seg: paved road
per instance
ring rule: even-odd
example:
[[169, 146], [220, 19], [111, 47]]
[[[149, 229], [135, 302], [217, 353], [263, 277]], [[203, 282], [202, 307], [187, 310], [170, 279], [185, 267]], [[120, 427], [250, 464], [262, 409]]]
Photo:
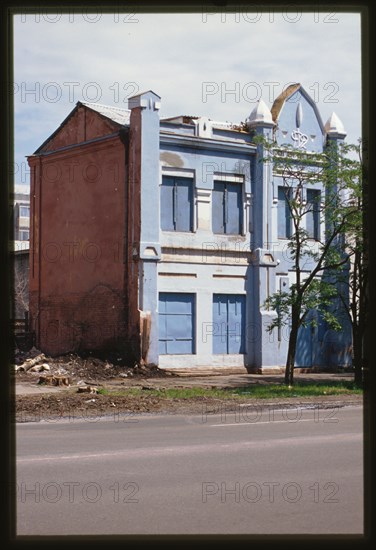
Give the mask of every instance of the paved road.
[[65, 421], [23, 424], [17, 426], [17, 498], [18, 535], [101, 534], [215, 534], [350, 533], [361, 534], [363, 530], [362, 443], [362, 407], [355, 407], [327, 410], [256, 410], [250, 406], [216, 414], [188, 416], [170, 415], [152, 415], [116, 417], [94, 421], [73, 419]]

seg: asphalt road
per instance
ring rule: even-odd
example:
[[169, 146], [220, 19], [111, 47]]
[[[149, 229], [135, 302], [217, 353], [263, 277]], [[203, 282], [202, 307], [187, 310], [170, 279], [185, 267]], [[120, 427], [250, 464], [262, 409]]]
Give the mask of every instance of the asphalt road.
[[338, 409], [278, 410], [256, 409], [249, 407], [209, 414], [190, 416], [168, 415], [116, 416], [107, 419], [85, 420], [74, 418], [65, 421], [17, 424], [17, 535], [115, 534], [363, 534], [363, 502], [362, 407], [347, 407]]

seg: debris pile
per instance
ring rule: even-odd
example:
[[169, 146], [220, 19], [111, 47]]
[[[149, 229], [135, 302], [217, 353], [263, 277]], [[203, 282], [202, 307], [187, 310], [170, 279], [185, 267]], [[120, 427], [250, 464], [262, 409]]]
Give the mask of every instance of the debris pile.
[[77, 393], [84, 393], [97, 394], [98, 392], [98, 388], [94, 386], [80, 386], [82, 387], [78, 387]]
[[53, 358], [47, 356], [34, 346], [30, 351], [26, 352], [16, 349], [13, 368], [18, 381], [30, 381], [34, 376], [38, 378], [38, 383], [52, 385], [79, 385], [84, 383], [88, 386], [98, 385], [100, 381], [106, 381], [115, 379], [140, 378], [161, 378], [175, 376], [171, 373], [155, 367], [151, 367], [140, 365], [130, 367], [119, 364], [120, 359], [115, 360], [101, 359], [90, 354], [83, 356], [73, 353]]
[[[15, 372], [35, 372], [50, 371], [50, 367], [48, 363], [45, 362], [46, 358], [44, 354], [39, 354], [35, 356], [33, 352], [31, 357], [27, 358], [23, 363], [19, 365], [15, 364]], [[33, 350], [38, 351], [34, 347]]]
[[40, 376], [38, 382], [38, 384], [43, 384], [51, 386], [69, 386], [70, 384], [70, 379], [68, 376], [54, 375], [47, 375], [45, 376]]

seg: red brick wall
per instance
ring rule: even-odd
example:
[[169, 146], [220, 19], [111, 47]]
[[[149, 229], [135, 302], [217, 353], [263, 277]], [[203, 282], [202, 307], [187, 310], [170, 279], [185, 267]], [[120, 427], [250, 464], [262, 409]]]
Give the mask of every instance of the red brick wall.
[[[68, 150], [28, 158], [31, 169], [31, 198], [30, 312], [39, 348], [45, 352], [54, 355], [81, 349], [96, 349], [120, 347], [127, 343], [124, 261], [124, 237], [126, 230], [125, 199], [125, 147], [118, 136], [93, 144], [83, 144]], [[77, 137], [84, 118], [80, 115], [74, 122], [75, 134], [69, 123], [54, 140], [54, 146], [64, 147], [70, 144], [73, 134]], [[98, 116], [98, 128], [91, 119], [91, 135], [103, 131], [102, 122]], [[45, 148], [51, 150], [51, 143]]]
[[66, 123], [48, 142], [43, 149], [44, 152], [51, 151], [55, 151], [60, 148], [69, 145], [77, 144], [110, 134], [117, 130], [120, 127], [115, 123], [102, 117], [97, 113], [85, 107], [80, 106]]

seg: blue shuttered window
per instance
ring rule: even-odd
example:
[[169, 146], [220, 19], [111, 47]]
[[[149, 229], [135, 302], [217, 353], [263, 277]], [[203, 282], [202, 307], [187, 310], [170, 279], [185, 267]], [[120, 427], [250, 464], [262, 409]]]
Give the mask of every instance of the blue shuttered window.
[[317, 240], [321, 239], [320, 238], [320, 219], [319, 210], [320, 206], [321, 194], [318, 190], [309, 189], [307, 192], [307, 204], [306, 225], [306, 229], [310, 238]]
[[217, 234], [241, 234], [243, 225], [243, 209], [242, 186], [240, 183], [225, 182], [219, 181], [214, 181], [212, 204], [213, 208], [212, 213], [212, 224], [213, 232]]
[[195, 319], [195, 295], [182, 293], [159, 293], [159, 354], [190, 354], [195, 353], [194, 327]]
[[191, 178], [167, 176], [163, 176], [161, 188], [161, 203], [160, 207], [161, 217], [161, 229], [167, 231], [173, 231], [188, 232], [193, 231], [193, 181]]
[[213, 354], [245, 354], [245, 295], [214, 294], [213, 299]]
[[289, 195], [289, 189], [282, 187], [278, 187], [278, 238], [290, 238], [292, 233], [291, 228], [291, 215], [289, 207], [288, 199]]

